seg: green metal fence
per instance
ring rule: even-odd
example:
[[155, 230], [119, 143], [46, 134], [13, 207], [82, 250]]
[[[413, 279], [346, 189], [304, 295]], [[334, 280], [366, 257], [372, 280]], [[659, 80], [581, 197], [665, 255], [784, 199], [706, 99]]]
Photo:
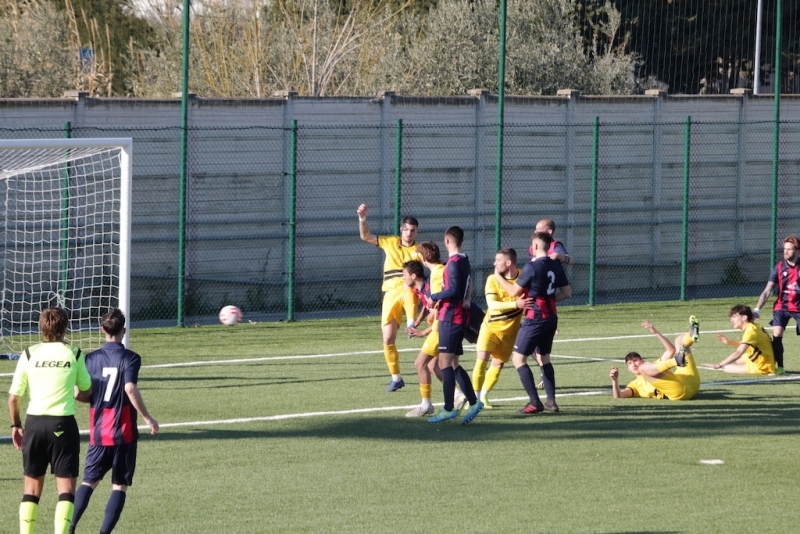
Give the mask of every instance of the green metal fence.
[[[134, 143], [132, 278], [132, 320], [136, 325], [177, 324], [191, 325], [215, 321], [218, 309], [236, 303], [250, 320], [288, 320], [379, 313], [382, 251], [359, 240], [355, 209], [362, 201], [370, 206], [368, 222], [373, 233], [394, 234], [401, 214], [420, 219], [420, 239], [441, 242], [445, 227], [456, 224], [466, 230], [465, 249], [472, 259], [478, 302], [486, 275], [491, 273], [497, 234], [502, 246], [513, 246], [525, 262], [531, 233], [539, 218], [552, 218], [556, 223], [556, 238], [563, 241], [576, 263], [567, 269], [574, 295], [565, 305], [736, 296], [756, 297], [763, 286], [782, 238], [800, 229], [800, 122], [781, 123], [778, 174], [774, 175], [773, 122], [745, 123], [692, 122], [689, 116], [684, 122], [651, 124], [602, 123], [505, 125], [502, 191], [497, 191], [497, 125], [418, 125], [399, 122], [386, 126], [318, 126], [299, 123], [287, 128], [191, 128], [188, 132], [185, 195], [181, 195], [180, 129], [72, 128], [71, 137], [133, 137]], [[59, 137], [65, 132], [58, 130], [2, 130], [5, 138]], [[185, 229], [185, 246], [180, 246], [181, 227]]]

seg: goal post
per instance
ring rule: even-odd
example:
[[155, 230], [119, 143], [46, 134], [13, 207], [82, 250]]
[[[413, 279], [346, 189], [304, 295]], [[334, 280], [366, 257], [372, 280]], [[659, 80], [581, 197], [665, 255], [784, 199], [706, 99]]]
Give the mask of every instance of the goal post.
[[[99, 331], [100, 318], [112, 308], [120, 308], [127, 317], [126, 326], [130, 331], [130, 271], [132, 142], [131, 138], [88, 138], [84, 139], [44, 139], [0, 140], [0, 247], [2, 302], [0, 313], [0, 353], [19, 354], [29, 345], [39, 342], [38, 318], [42, 310], [52, 306], [64, 307], [69, 317], [68, 341], [86, 352], [100, 347], [105, 340]], [[128, 344], [128, 333], [122, 342]]]

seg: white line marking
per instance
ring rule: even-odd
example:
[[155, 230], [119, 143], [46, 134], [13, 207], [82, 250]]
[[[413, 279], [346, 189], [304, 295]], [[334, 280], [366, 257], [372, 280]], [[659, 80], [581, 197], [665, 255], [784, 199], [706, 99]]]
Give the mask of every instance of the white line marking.
[[[160, 429], [193, 426], [202, 426], [225, 425], [245, 423], [275, 421], [323, 416], [359, 414], [403, 410], [410, 410], [418, 405], [412, 405], [353, 409], [347, 410], [310, 412], [257, 417], [202, 421], [197, 421], [159, 424]], [[610, 394], [610, 390], [606, 391], [594, 391], [562, 394], [558, 397], [589, 396], [604, 394]], [[528, 396], [499, 399], [490, 399], [494, 402], [511, 402], [528, 401]], [[149, 427], [145, 424], [137, 427], [143, 431], [149, 431]], [[0, 436], [0, 441], [10, 440], [11, 436]], [[82, 430], [80, 435], [88, 435], [88, 430]], [[441, 406], [443, 403], [434, 403], [434, 406]]]
[[[412, 409], [418, 405], [412, 405], [366, 408], [332, 411], [321, 411], [246, 418], [168, 423], [159, 424], [160, 428], [175, 428], [191, 426], [205, 426], [224, 425], [297, 419], [321, 416], [344, 415], [383, 412]], [[800, 375], [795, 376], [785, 376], [756, 379], [703, 383], [702, 387], [711, 387], [731, 385], [751, 384], [768, 382], [800, 380]], [[611, 390], [605, 390], [558, 394], [559, 398], [602, 395], [611, 395]], [[491, 401], [498, 403], [528, 401], [528, 397], [512, 397], [499, 399], [492, 398]], [[0, 436], [0, 441], [9, 441], [12, 436]], [[138, 428], [143, 431], [148, 431], [149, 427], [141, 424]], [[89, 435], [87, 430], [79, 432], [83, 435]], [[443, 403], [435, 403], [434, 406], [441, 406]]]
[[[223, 365], [242, 363], [251, 363], [269, 361], [313, 359], [331, 358], [343, 356], [384, 354], [382, 350], [347, 352], [305, 355], [288, 355], [220, 360], [198, 361], [145, 365], [141, 368], [169, 368]], [[636, 335], [565, 339], [555, 339], [553, 343], [581, 342], [643, 338], [652, 337], [651, 333]], [[574, 359], [581, 359], [589, 361], [607, 361], [620, 362], [620, 359], [598, 358], [558, 355], [550, 355], [556, 357]], [[419, 352], [418, 348], [398, 349], [398, 352]], [[0, 377], [13, 377], [13, 373], [0, 373]], [[464, 349], [475, 350], [475, 345], [464, 345]], [[679, 335], [679, 333], [663, 334], [667, 336]], [[724, 330], [720, 332], [732, 332], [737, 330]]]

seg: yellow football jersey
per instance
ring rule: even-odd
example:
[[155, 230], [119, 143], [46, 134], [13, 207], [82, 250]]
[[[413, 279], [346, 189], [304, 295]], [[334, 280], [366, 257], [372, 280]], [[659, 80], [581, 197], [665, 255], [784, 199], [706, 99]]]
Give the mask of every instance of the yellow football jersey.
[[[497, 281], [494, 276], [488, 276], [485, 285], [485, 295], [487, 302], [488, 308], [485, 315], [482, 327], [486, 328], [491, 332], [500, 334], [513, 331], [518, 329], [523, 315], [523, 310], [517, 308], [515, 303], [518, 297], [513, 297], [508, 294]], [[509, 304], [493, 310], [492, 301]], [[513, 278], [506, 278], [506, 280], [513, 284], [519, 276], [520, 271], [517, 271], [517, 275]]]
[[443, 291], [443, 278], [445, 270], [445, 265], [441, 264], [437, 264], [432, 267], [430, 274], [430, 288], [431, 294], [438, 293]]
[[[443, 291], [443, 278], [445, 270], [445, 265], [441, 264], [437, 264], [432, 267], [429, 275], [430, 281], [429, 280], [431, 294]], [[432, 333], [436, 332], [435, 340], [437, 348], [437, 354], [426, 353], [434, 356], [438, 355], [438, 319], [434, 318], [432, 325]], [[433, 317], [436, 317], [435, 313]], [[431, 335], [428, 336], [430, 339]]]
[[643, 376], [639, 375], [634, 380], [627, 384], [627, 387], [633, 391], [634, 397], [665, 399], [665, 395], [660, 391], [651, 383], [646, 380]]
[[743, 355], [752, 364], [747, 364], [748, 369], [747, 373], [758, 374], [767, 374], [775, 372], [775, 362], [771, 339], [768, 333], [759, 324], [751, 323], [746, 326], [743, 332], [741, 343], [748, 345]]
[[388, 291], [402, 287], [404, 284], [402, 276], [402, 267], [405, 262], [418, 259], [417, 252], [418, 245], [415, 243], [408, 247], [403, 246], [400, 236], [377, 236], [377, 246], [383, 250], [385, 255], [383, 274], [383, 278], [382, 291]]

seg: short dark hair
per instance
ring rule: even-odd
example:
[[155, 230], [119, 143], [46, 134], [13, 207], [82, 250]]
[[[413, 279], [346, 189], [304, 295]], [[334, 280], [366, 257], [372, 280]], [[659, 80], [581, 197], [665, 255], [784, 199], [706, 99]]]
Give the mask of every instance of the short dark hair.
[[460, 247], [462, 245], [464, 238], [464, 233], [463, 229], [457, 226], [450, 226], [445, 232], [445, 236], [451, 237], [456, 243], [456, 245]]
[[405, 224], [413, 225], [414, 226], [418, 228], [419, 226], [418, 220], [414, 217], [407, 216], [402, 219], [402, 221], [401, 226]]
[[403, 269], [407, 271], [409, 274], [417, 276], [417, 278], [424, 278], [424, 268], [423, 264], [419, 261], [415, 260], [411, 260], [403, 263]]
[[532, 236], [532, 240], [539, 240], [543, 243], [545, 250], [548, 250], [551, 245], [553, 241], [553, 237], [549, 234], [545, 232], [534, 232]]
[[729, 318], [735, 314], [741, 315], [747, 317], [748, 322], [753, 322], [753, 314], [752, 309], [748, 306], [739, 304], [732, 307], [729, 313]]
[[643, 360], [642, 356], [638, 353], [634, 351], [632, 351], [627, 354], [624, 359], [626, 363], [631, 360], [634, 359], [641, 359]]
[[502, 248], [497, 251], [497, 254], [502, 254], [509, 258], [512, 263], [516, 263], [517, 259], [517, 254], [514, 248], [507, 247], [506, 248]]
[[101, 319], [101, 327], [105, 333], [111, 336], [116, 336], [122, 331], [125, 326], [126, 319], [124, 313], [119, 309], [115, 308], [104, 315]]
[[425, 261], [432, 264], [436, 264], [441, 262], [440, 255], [440, 250], [438, 246], [435, 242], [427, 241], [420, 244], [417, 249], [417, 252], [423, 259]]
[[68, 327], [69, 320], [66, 311], [60, 308], [52, 307], [44, 310], [41, 314], [39, 320], [39, 325], [41, 336], [45, 342], [49, 342], [60, 341], [65, 337]]

